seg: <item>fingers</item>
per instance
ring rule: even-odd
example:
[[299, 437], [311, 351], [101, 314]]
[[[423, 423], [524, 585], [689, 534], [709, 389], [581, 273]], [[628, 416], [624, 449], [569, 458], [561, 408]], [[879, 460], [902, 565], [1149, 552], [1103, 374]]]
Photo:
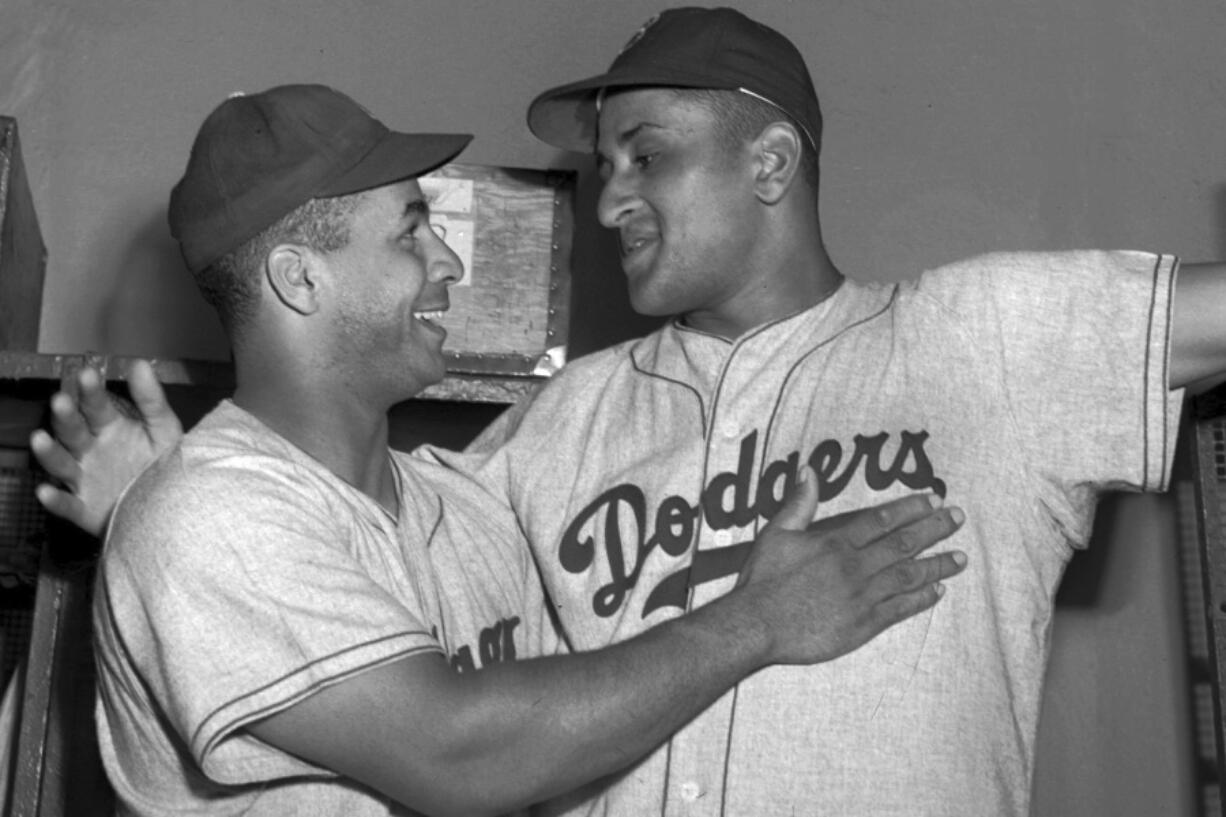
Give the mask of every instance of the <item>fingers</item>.
[[897, 595], [884, 600], [873, 608], [873, 621], [871, 626], [878, 632], [926, 610], [934, 606], [944, 594], [944, 586], [939, 584], [927, 584], [913, 591]]
[[36, 497], [40, 503], [49, 513], [65, 519], [90, 532], [97, 534], [97, 530], [91, 528], [86, 521], [87, 514], [83, 503], [72, 494], [45, 483], [37, 486], [35, 492]]
[[959, 550], [918, 559], [898, 563], [875, 575], [873, 580], [879, 584], [876, 590], [884, 594], [883, 599], [873, 608], [877, 626], [884, 628], [921, 612], [935, 605], [944, 594], [943, 580], [961, 573], [967, 563], [967, 556]]
[[877, 573], [897, 568], [896, 572], [910, 570], [913, 558], [918, 554], [947, 538], [960, 528], [966, 518], [960, 508], [952, 507], [940, 509], [896, 529], [859, 549], [858, 555], [866, 572]]
[[80, 413], [91, 434], [95, 435], [104, 427], [122, 416], [111, 396], [106, 390], [105, 379], [92, 365], [81, 369], [77, 376], [78, 404]]
[[80, 475], [79, 465], [75, 457], [45, 431], [40, 429], [33, 432], [30, 438], [30, 448], [39, 465], [50, 475], [69, 485], [76, 485]]
[[866, 597], [877, 599], [869, 608], [866, 624], [869, 633], [875, 634], [933, 607], [944, 595], [943, 580], [961, 573], [967, 564], [967, 556], [959, 550], [921, 558], [910, 559], [894, 563], [873, 576], [865, 593]]
[[150, 435], [157, 444], [172, 441], [180, 435], [182, 430], [181, 423], [169, 405], [164, 391], [156, 376], [152, 365], [147, 360], [134, 360], [127, 371], [129, 394], [138, 411], [140, 419], [146, 427]]
[[812, 521], [817, 508], [818, 500], [817, 482], [814, 478], [810, 468], [806, 466], [800, 470], [798, 484], [786, 497], [783, 506], [771, 519], [764, 529], [804, 530]]
[[782, 663], [811, 663], [828, 660], [849, 652], [897, 622], [933, 606], [941, 596], [943, 581], [962, 573], [968, 563], [965, 554], [956, 550], [932, 555], [924, 552], [955, 533], [966, 519], [957, 507], [941, 507], [938, 497], [914, 495], [796, 529], [817, 500], [807, 493], [804, 502], [792, 496], [775, 521], [783, 519], [783, 527], [763, 530], [738, 579], [738, 586], [774, 638], [773, 660]]
[[894, 531], [931, 515], [942, 506], [941, 498], [932, 494], [914, 494], [877, 505], [831, 516], [810, 524], [809, 530], [823, 535], [823, 539], [833, 545], [860, 548], [878, 540]]
[[51, 429], [56, 439], [70, 454], [75, 455], [90, 444], [94, 436], [84, 418], [78, 409], [78, 403], [73, 394], [62, 390], [53, 395], [50, 401], [51, 417]]
[[934, 514], [900, 530], [865, 548], [859, 554], [867, 563], [880, 558], [885, 563], [870, 579], [865, 589], [866, 597], [876, 600], [872, 608], [873, 626], [884, 628], [933, 606], [943, 594], [943, 581], [963, 571], [967, 564], [967, 554], [957, 550], [918, 558], [914, 555], [952, 534], [965, 521], [960, 509], [952, 508]]
[[61, 382], [61, 390], [52, 396], [50, 403], [52, 432], [61, 445], [73, 456], [77, 456], [93, 442], [98, 429], [120, 416], [106, 392], [103, 378], [93, 366], [86, 366], [76, 372], [75, 376], [66, 375]]
[[958, 550], [917, 559], [901, 561], [890, 565], [873, 575], [868, 586], [868, 592], [873, 598], [887, 599], [895, 596], [906, 595], [915, 591], [938, 586], [941, 582], [962, 572], [967, 563], [966, 555]]

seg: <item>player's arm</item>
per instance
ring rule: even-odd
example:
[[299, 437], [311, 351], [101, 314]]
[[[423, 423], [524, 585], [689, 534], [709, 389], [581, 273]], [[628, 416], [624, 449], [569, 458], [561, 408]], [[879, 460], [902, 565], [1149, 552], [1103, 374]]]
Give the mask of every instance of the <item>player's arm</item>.
[[913, 497], [809, 527], [816, 500], [812, 479], [762, 533], [733, 592], [690, 614], [656, 627], [631, 640], [598, 651], [495, 665], [477, 672], [456, 674], [440, 656], [414, 656], [341, 682], [247, 728], [261, 740], [364, 783], [425, 814], [497, 814], [552, 797], [610, 773], [641, 757], [744, 677], [771, 663], [818, 663], [853, 650], [889, 626], [937, 603], [941, 581], [961, 571], [965, 558], [954, 552], [916, 558], [919, 553], [952, 533], [962, 521], [959, 510], [934, 510], [926, 497]]
[[149, 362], [137, 360], [126, 373], [133, 405], [129, 407], [107, 391], [103, 377], [94, 367], [84, 367], [73, 377], [68, 377], [51, 400], [51, 434], [39, 429], [31, 435], [30, 447], [37, 461], [60, 485], [42, 484], [36, 490], [37, 498], [50, 513], [68, 520], [92, 535], [100, 537], [122, 490], [150, 463], [182, 436], [182, 425], [170, 406]]
[[1169, 383], [1171, 388], [1189, 386], [1202, 390], [1226, 379], [1226, 263], [1183, 263], [1176, 276], [1172, 321]]

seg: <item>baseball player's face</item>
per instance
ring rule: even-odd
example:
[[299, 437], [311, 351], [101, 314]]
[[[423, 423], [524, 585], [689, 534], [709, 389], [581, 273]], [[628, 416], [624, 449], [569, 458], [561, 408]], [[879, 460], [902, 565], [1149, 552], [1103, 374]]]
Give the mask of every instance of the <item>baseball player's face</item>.
[[442, 348], [446, 333], [435, 321], [449, 306], [448, 286], [462, 276], [462, 262], [429, 225], [429, 207], [416, 180], [408, 180], [362, 193], [351, 219], [350, 243], [325, 257], [332, 272], [335, 340], [335, 365], [347, 365], [362, 382], [393, 384], [391, 398], [401, 400], [442, 379], [446, 371]]
[[734, 151], [717, 140], [712, 112], [685, 95], [669, 89], [647, 88], [612, 93], [602, 102], [596, 158], [604, 185], [597, 205], [601, 224], [619, 232], [622, 267], [628, 278], [632, 306], [643, 315], [685, 315], [687, 322], [709, 331], [732, 335], [744, 330], [738, 317], [746, 289], [753, 289], [760, 213], [753, 191], [753, 166], [748, 150]]

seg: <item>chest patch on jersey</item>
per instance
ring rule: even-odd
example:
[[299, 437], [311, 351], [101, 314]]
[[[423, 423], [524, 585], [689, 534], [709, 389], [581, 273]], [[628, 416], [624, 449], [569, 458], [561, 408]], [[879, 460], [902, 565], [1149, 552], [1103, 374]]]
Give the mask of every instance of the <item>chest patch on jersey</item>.
[[[714, 531], [742, 528], [775, 515], [797, 482], [801, 452], [797, 450], [758, 466], [759, 433], [755, 430], [741, 439], [737, 469], [711, 475], [695, 503], [680, 495], [667, 495], [651, 508], [642, 486], [625, 482], [602, 492], [577, 513], [565, 529], [558, 550], [559, 563], [568, 572], [581, 575], [591, 569], [598, 556], [603, 556], [611, 580], [594, 591], [591, 608], [597, 616], [608, 617], [617, 613], [639, 581], [645, 564], [655, 550], [681, 561], [694, 549], [700, 527]], [[925, 449], [928, 431], [903, 431], [899, 435], [896, 449], [889, 451], [890, 432], [855, 436], [847, 449], [838, 439], [821, 440], [808, 453], [807, 462], [817, 476], [820, 502], [828, 502], [839, 496], [858, 475], [873, 492], [882, 492], [898, 484], [917, 491], [929, 490], [944, 498], [947, 484], [937, 476]], [[686, 564], [659, 578], [644, 602], [642, 617], [667, 606], [685, 610], [691, 587], [737, 574], [748, 555], [750, 541], [715, 548], [696, 550]]]

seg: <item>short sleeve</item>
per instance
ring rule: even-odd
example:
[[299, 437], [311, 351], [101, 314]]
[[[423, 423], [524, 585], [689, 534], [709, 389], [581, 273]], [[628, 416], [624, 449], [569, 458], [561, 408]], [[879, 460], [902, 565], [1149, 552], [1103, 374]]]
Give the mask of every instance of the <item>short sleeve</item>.
[[1134, 252], [1069, 252], [1061, 253], [1002, 253], [971, 259], [924, 276], [918, 292], [939, 301], [968, 332], [966, 342], [974, 346], [982, 363], [982, 387], [1002, 389], [1020, 440], [1036, 470], [1065, 490], [1086, 486], [1136, 490], [1163, 490], [1169, 478], [1183, 392], [1169, 390], [1167, 377], [1173, 287], [1178, 264], [1173, 256]]
[[287, 467], [268, 458], [259, 469], [196, 471], [189, 482], [171, 479], [130, 491], [112, 526], [99, 585], [105, 613], [131, 661], [151, 687], [150, 691], [206, 773], [222, 782], [239, 783], [320, 771], [249, 736], [240, 727], [285, 708], [323, 688], [362, 671], [416, 653], [441, 650], [403, 583], [392, 593], [392, 583], [406, 570], [395, 547], [366, 548], [330, 503], [305, 485], [277, 472]]

